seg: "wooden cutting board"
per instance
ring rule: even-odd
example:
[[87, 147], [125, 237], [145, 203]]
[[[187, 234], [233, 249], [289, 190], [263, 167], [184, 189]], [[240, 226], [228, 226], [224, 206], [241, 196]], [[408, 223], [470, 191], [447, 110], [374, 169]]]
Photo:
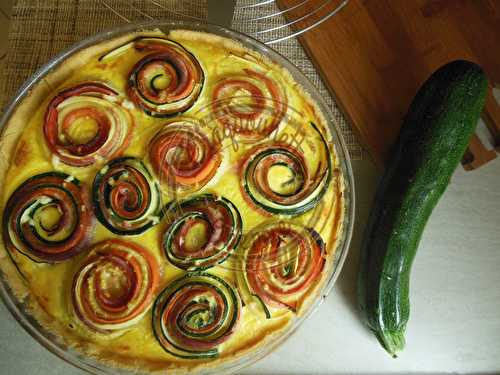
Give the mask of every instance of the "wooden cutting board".
[[[357, 130], [362, 141], [377, 162], [382, 165], [398, 133], [404, 116], [412, 99], [423, 82], [440, 66], [455, 59], [466, 59], [479, 63], [484, 69], [492, 82], [500, 83], [500, 0], [351, 0], [342, 10], [316, 28], [302, 35], [299, 39], [333, 93], [346, 116]], [[472, 169], [496, 157], [495, 151], [486, 149], [475, 135], [463, 162], [466, 169]], [[282, 9], [296, 7], [284, 14], [289, 20], [295, 20], [319, 7], [325, 0], [277, 0]], [[490, 92], [483, 117], [499, 151], [500, 133], [500, 108]], [[293, 29], [300, 29], [319, 19], [333, 8], [327, 5], [312, 15], [292, 25]]]

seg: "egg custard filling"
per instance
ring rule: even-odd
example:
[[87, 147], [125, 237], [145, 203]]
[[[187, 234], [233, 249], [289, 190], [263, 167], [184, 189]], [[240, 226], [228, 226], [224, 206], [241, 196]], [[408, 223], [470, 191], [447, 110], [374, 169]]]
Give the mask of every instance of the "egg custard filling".
[[67, 347], [115, 367], [155, 372], [166, 370], [182, 373], [235, 361], [277, 339], [321, 297], [320, 292], [332, 275], [334, 258], [344, 220], [344, 182], [330, 129], [318, 106], [285, 69], [256, 52], [224, 37], [195, 31], [173, 30], [167, 34], [157, 31], [131, 33], [78, 51], [48, 74], [21, 102], [2, 131], [1, 153], [6, 156], [1, 165], [2, 240], [0, 266], [14, 294], [25, 303], [36, 321]]

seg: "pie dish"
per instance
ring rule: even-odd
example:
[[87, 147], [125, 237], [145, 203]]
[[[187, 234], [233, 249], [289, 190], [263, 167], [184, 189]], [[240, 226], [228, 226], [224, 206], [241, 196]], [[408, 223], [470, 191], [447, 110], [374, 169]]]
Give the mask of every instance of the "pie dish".
[[1, 196], [2, 218], [2, 295], [8, 307], [33, 336], [58, 355], [89, 371], [178, 372], [232, 371], [268, 353], [300, 324], [329, 291], [345, 257], [352, 227], [353, 198], [350, 165], [343, 142], [329, 112], [311, 86], [291, 64], [256, 41], [221, 27], [181, 23], [157, 23], [131, 26], [103, 34], [81, 43], [42, 69], [21, 92], [2, 118], [2, 153], [7, 156], [0, 170], [3, 183]]

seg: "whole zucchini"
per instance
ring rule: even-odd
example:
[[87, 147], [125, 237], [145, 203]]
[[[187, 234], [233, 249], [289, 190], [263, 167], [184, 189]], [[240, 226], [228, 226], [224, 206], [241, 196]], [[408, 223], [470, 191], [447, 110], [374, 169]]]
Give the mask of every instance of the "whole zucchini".
[[393, 356], [405, 347], [404, 333], [409, 316], [409, 282], [411, 266], [425, 225], [433, 209], [448, 185], [454, 171], [462, 158], [483, 108], [487, 89], [487, 80], [481, 68], [473, 63], [465, 61], [454, 61], [440, 68], [428, 79], [418, 92], [409, 109], [386, 169], [378, 188], [363, 240], [358, 287], [360, 308], [365, 321], [386, 350]]

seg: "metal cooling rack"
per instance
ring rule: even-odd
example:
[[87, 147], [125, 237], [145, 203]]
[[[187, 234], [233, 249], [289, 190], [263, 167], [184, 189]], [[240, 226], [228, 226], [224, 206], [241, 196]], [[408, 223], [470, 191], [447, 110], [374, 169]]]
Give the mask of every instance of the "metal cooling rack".
[[273, 0], [238, 0], [235, 9], [234, 26], [238, 29], [251, 29], [247, 33], [253, 36], [267, 44], [272, 44], [281, 42], [287, 39], [292, 38], [311, 30], [332, 17], [340, 11], [348, 4], [349, 0], [295, 0], [291, 5], [278, 7], [279, 1]]
[[[191, 0], [143, 0], [143, 3], [148, 3], [155, 6], [160, 10], [175, 17], [198, 21], [215, 23], [231, 27], [254, 37], [267, 44], [275, 44], [297, 36], [311, 30], [332, 17], [340, 11], [348, 4], [349, 0], [295, 0], [291, 5], [279, 7], [277, 0], [205, 0], [201, 1]], [[108, 9], [127, 22], [132, 22], [136, 17], [127, 16], [113, 7], [113, 0], [98, 0]], [[154, 20], [154, 16], [146, 13], [136, 1], [131, 1], [129, 10], [135, 11], [138, 17]], [[203, 4], [207, 7], [206, 17], [191, 14], [187, 9], [199, 6]]]

